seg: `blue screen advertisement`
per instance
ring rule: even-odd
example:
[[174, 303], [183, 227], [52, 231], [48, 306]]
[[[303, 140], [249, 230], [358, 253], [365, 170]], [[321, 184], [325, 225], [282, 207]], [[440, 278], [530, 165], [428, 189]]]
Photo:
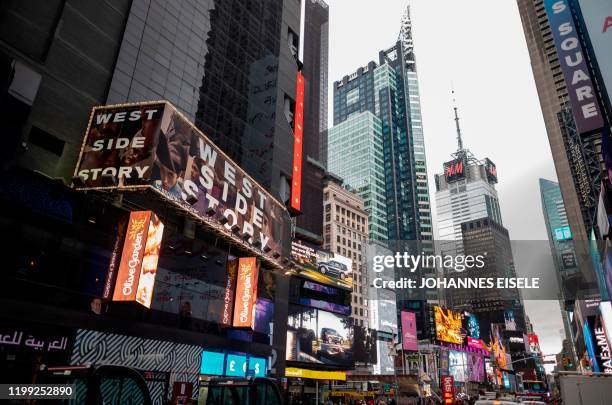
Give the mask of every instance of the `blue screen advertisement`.
[[226, 376], [230, 376], [243, 377], [246, 375], [246, 366], [247, 360], [246, 356], [232, 354], [228, 354], [226, 362]]
[[244, 377], [248, 374], [257, 377], [266, 377], [267, 362], [266, 358], [257, 357], [237, 354], [207, 351], [202, 351], [200, 374], [207, 375], [211, 375], [237, 377]]
[[200, 374], [211, 375], [216, 375], [223, 376], [224, 372], [225, 354], [217, 352], [203, 351], [201, 365]]
[[249, 375], [256, 377], [264, 377], [266, 373], [266, 358], [250, 357], [248, 361], [248, 365]]

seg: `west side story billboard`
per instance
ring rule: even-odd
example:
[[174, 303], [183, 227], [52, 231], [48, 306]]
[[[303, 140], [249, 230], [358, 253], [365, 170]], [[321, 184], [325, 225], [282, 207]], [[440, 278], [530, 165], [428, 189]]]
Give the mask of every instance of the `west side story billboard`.
[[579, 133], [584, 134], [602, 128], [604, 124], [601, 110], [596, 95], [596, 91], [591, 78], [586, 61], [586, 57], [580, 41], [569, 5], [567, 0], [543, 0], [552, 32], [561, 68], [568, 92], [577, 129]]
[[608, 97], [608, 102], [612, 103], [612, 2], [609, 0], [578, 0], [581, 12], [596, 60]]
[[76, 189], [117, 189], [124, 190], [153, 189], [167, 200], [213, 228], [276, 264], [283, 253], [283, 242], [286, 238], [288, 215], [286, 208], [253, 179], [169, 103], [162, 101], [109, 106], [95, 107], [92, 112], [75, 173]]

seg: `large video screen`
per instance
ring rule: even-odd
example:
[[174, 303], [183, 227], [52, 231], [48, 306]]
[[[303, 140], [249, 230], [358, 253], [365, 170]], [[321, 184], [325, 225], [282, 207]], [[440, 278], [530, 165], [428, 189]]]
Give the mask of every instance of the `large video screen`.
[[466, 382], [467, 366], [467, 353], [458, 351], [450, 350], [449, 353], [449, 374], [454, 377], [454, 380], [460, 382]]
[[466, 353], [467, 367], [467, 372], [466, 374], [469, 381], [479, 382], [483, 382], [485, 377], [485, 363], [484, 356], [480, 354], [476, 353]]
[[301, 276], [308, 278], [316, 282], [343, 288], [351, 290], [353, 281], [352, 268], [352, 260], [348, 258], [335, 253], [317, 249], [316, 246], [308, 244], [307, 242], [293, 241], [291, 251], [291, 258], [295, 267], [293, 271]]
[[449, 309], [445, 309], [438, 306], [434, 306], [434, 311], [436, 331], [436, 338], [441, 341], [457, 344], [462, 344], [463, 340], [461, 336], [462, 320], [461, 313], [455, 312]]
[[322, 364], [345, 367], [352, 367], [354, 363], [353, 354], [353, 331], [350, 325], [350, 318], [317, 309], [291, 305], [289, 309], [286, 360], [291, 361]]

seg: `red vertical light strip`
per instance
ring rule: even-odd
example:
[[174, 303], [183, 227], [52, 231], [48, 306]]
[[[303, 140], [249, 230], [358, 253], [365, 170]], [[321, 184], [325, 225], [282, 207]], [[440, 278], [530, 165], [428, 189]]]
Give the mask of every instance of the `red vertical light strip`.
[[304, 93], [304, 79], [300, 71], [297, 73], [296, 96], [296, 101], [294, 123], [294, 145], [293, 168], [292, 178], [291, 199], [291, 208], [297, 212], [301, 212], [301, 196], [302, 174], [302, 151], [303, 129], [303, 115]]

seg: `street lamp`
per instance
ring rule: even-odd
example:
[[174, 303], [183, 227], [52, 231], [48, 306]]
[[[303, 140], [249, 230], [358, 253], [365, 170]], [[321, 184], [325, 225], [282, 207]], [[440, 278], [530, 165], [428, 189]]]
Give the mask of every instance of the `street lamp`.
[[397, 351], [396, 347], [397, 343], [396, 339], [397, 335], [390, 326], [387, 326], [390, 331], [392, 336], [392, 340], [389, 344], [389, 357], [391, 358], [394, 375], [395, 386], [394, 393], [396, 405], [398, 402], [398, 394], [399, 386], [397, 376], [397, 372], [395, 364], [395, 359], [397, 356]]

